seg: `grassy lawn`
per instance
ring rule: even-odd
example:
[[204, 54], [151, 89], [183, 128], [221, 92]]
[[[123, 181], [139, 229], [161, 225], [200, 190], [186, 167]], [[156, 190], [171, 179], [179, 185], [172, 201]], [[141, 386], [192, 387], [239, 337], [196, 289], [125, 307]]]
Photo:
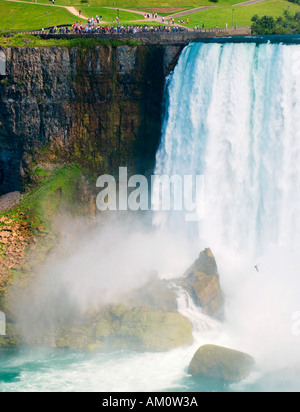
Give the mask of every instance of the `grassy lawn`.
[[[124, 9], [144, 11], [151, 10], [155, 8], [168, 8], [191, 9], [196, 7], [205, 6], [218, 6], [230, 5], [240, 3], [248, 0], [219, 0], [217, 4], [207, 0], [137, 0], [83, 0], [55, 0], [55, 4], [58, 5], [73, 6], [78, 9], [82, 9], [86, 7], [90, 7], [94, 6], [101, 7], [113, 7], [113, 3], [115, 3], [115, 8], [122, 8]], [[38, 3], [51, 4], [51, 0], [38, 0]], [[33, 2], [35, 0], [27, 0]]]
[[57, 8], [49, 6], [45, 6], [33, 5], [9, 2], [5, 2], [4, 0], [0, 0], [0, 30], [11, 29], [13, 28], [17, 30], [28, 29], [28, 30], [35, 29], [39, 29], [47, 26], [49, 16], [49, 25], [70, 24], [74, 23], [77, 18], [63, 8]]
[[[22, 30], [39, 29], [47, 26], [49, 20], [49, 26], [56, 25], [71, 24], [78, 19], [62, 7], [53, 7], [48, 0], [37, 0], [45, 5], [35, 5], [33, 0], [31, 4], [12, 2], [8, 2], [4, 0], [0, 0], [0, 30], [5, 30], [9, 29]], [[204, 22], [206, 28], [225, 27], [227, 22], [230, 27], [232, 24], [232, 13], [233, 5], [240, 2], [237, 0], [221, 0], [217, 3], [213, 3], [208, 0], [197, 0], [197, 4], [192, 0], [171, 0], [159, 4], [160, 8], [165, 4], [172, 7], [181, 5], [184, 8], [195, 5], [212, 6], [216, 6], [214, 8], [191, 14], [184, 17], [184, 21], [189, 17], [189, 27], [194, 27], [197, 23], [201, 27]], [[256, 13], [260, 16], [267, 15], [278, 17], [289, 7], [292, 12], [300, 11], [300, 6], [289, 2], [286, 0], [265, 0], [264, 2], [246, 6], [235, 6], [234, 17], [234, 23], [240, 27], [251, 25], [251, 19]], [[98, 14], [103, 16], [103, 21], [109, 22], [113, 22], [113, 10], [102, 8], [106, 4], [111, 6], [113, 2], [105, 0], [90, 0], [90, 6], [86, 3], [80, 3], [80, 0], [56, 0], [56, 5], [71, 5], [82, 10], [82, 14], [87, 17], [94, 17]], [[117, 8], [141, 8], [143, 3], [157, 5], [156, 0], [143, 0], [139, 2], [131, 0], [122, 0], [120, 3], [116, 2], [115, 7], [114, 16], [117, 17]], [[134, 13], [119, 11], [120, 24], [130, 21], [144, 20], [141, 15]], [[156, 24], [162, 24], [159, 18]]]
[[[89, 3], [91, 7], [95, 5], [98, 6], [113, 7], [113, 3], [115, 3], [116, 8], [120, 8], [134, 10], [140, 10], [156, 8], [165, 8], [163, 7], [174, 8], [188, 9], [190, 8], [199, 7], [201, 3], [201, 0], [136, 0], [84, 0], [83, 2], [80, 0], [56, 0], [55, 4], [61, 5], [76, 6], [81, 6]], [[38, 0], [38, 2], [49, 4], [51, 0]], [[234, 0], [220, 0], [222, 3]], [[207, 0], [203, 0], [203, 3], [209, 1]]]
[[[82, 14], [88, 18], [102, 15], [103, 17], [103, 21], [110, 22], [114, 21], [113, 20], [113, 10], [103, 8], [96, 6], [92, 6], [83, 5], [79, 6], [76, 6], [77, 9], [82, 11]], [[143, 19], [143, 16], [133, 13], [129, 12], [119, 11], [119, 14], [120, 22], [129, 21], [139, 20]], [[114, 17], [118, 16], [117, 15], [117, 7], [114, 11]]]
[[[286, 0], [265, 0], [264, 2], [247, 6], [236, 6], [234, 13], [234, 24], [236, 24], [240, 27], [245, 26], [249, 26], [251, 23], [251, 19], [256, 13], [261, 17], [265, 15], [276, 17], [282, 16], [284, 11], [290, 6], [290, 12], [300, 12], [300, 6], [289, 2]], [[225, 27], [227, 22], [230, 28], [232, 25], [232, 14], [233, 6], [225, 6], [212, 9], [184, 16], [189, 18], [189, 27], [194, 27], [197, 23], [201, 27], [204, 22], [206, 28], [214, 28], [218, 25], [220, 27]]]

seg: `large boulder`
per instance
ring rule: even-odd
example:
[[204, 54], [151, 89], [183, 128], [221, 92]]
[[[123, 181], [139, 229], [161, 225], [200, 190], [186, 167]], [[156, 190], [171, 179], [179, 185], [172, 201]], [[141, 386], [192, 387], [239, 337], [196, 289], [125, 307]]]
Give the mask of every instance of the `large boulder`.
[[218, 275], [218, 269], [215, 258], [211, 250], [212, 249], [206, 248], [205, 250], [201, 252], [199, 257], [194, 263], [185, 273], [187, 275], [192, 272], [195, 271], [204, 273], [209, 276]]
[[167, 351], [181, 346], [190, 345], [193, 341], [192, 330], [192, 326], [189, 320], [185, 317], [178, 313], [172, 312], [157, 311], [141, 307], [131, 308], [124, 304], [118, 304], [106, 309], [97, 318], [88, 322], [76, 323], [72, 325], [67, 325], [57, 334], [55, 346], [74, 349], [104, 350], [111, 348], [121, 349], [122, 348], [141, 351]]
[[167, 312], [178, 312], [177, 299], [175, 292], [169, 286], [167, 281], [162, 280], [154, 278], [145, 285], [139, 289], [130, 292], [127, 296], [125, 300], [127, 304], [131, 307], [142, 307], [146, 308], [150, 310], [159, 310]]
[[203, 312], [210, 316], [215, 317], [219, 319], [223, 319], [223, 315], [224, 299], [220, 284], [218, 270], [215, 258], [210, 249], [205, 249], [200, 255], [193, 265], [186, 271], [185, 276], [180, 282], [181, 286], [186, 290], [198, 305], [202, 308]]
[[96, 337], [98, 341], [106, 342], [110, 345], [128, 348], [135, 350], [164, 351], [191, 344], [193, 340], [192, 333], [192, 326], [189, 320], [180, 313], [149, 310], [141, 307], [131, 309], [121, 304], [116, 311], [114, 308], [110, 313], [113, 318], [104, 320], [102, 318], [97, 325], [97, 333]]
[[189, 366], [189, 373], [193, 376], [212, 379], [215, 380], [230, 383], [238, 382], [246, 378], [252, 370], [255, 364], [254, 358], [244, 353], [235, 350], [213, 345], [204, 345], [197, 350]]

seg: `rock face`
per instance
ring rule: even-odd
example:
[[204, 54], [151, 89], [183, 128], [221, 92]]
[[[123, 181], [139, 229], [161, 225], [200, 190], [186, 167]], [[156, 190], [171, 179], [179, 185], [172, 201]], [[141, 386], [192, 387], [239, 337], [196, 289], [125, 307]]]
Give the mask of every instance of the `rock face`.
[[0, 197], [0, 213], [6, 212], [12, 208], [17, 205], [21, 197], [21, 196], [20, 192], [13, 192], [6, 195]]
[[206, 314], [221, 319], [223, 318], [223, 311], [224, 299], [220, 285], [217, 265], [215, 259], [215, 258], [210, 249], [205, 249], [200, 255], [193, 265], [186, 271], [185, 278], [181, 280], [180, 285], [184, 287]]
[[139, 289], [131, 292], [126, 299], [127, 303], [130, 307], [141, 307], [145, 308], [149, 310], [160, 310], [166, 312], [178, 312], [177, 300], [175, 292], [168, 286], [167, 282], [159, 279], [155, 279], [148, 282], [146, 285]]
[[192, 326], [188, 319], [178, 313], [149, 310], [141, 307], [131, 308], [123, 304], [118, 304], [102, 313], [99, 318], [90, 323], [85, 323], [68, 328], [57, 336], [56, 341], [56, 347], [67, 347], [75, 349], [86, 349], [95, 350], [113, 348], [123, 348], [141, 351], [167, 351], [182, 346], [191, 344], [193, 340], [192, 333]]
[[189, 366], [189, 373], [194, 376], [212, 379], [229, 383], [238, 382], [246, 378], [252, 370], [255, 364], [254, 358], [244, 353], [234, 350], [213, 345], [206, 345], [199, 348], [195, 354]]
[[174, 67], [183, 45], [179, 47], [149, 44], [136, 46], [106, 46], [102, 45], [92, 48], [62, 48], [58, 47], [44, 48], [10, 48], [0, 51], [5, 54], [6, 66], [6, 75], [0, 82], [0, 195], [21, 189], [26, 173], [27, 168], [34, 160], [37, 164], [42, 156], [44, 161], [75, 161], [99, 174], [104, 172], [113, 174], [120, 166], [126, 166], [134, 172], [146, 174], [152, 170], [161, 133], [162, 107], [165, 75]]

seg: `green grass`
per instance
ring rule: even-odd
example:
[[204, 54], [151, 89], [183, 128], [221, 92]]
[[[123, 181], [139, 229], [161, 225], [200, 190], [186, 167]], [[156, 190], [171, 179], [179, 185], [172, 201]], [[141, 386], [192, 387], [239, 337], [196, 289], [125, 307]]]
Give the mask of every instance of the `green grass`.
[[[121, 8], [131, 10], [146, 11], [151, 10], [157, 8], [176, 8], [184, 10], [195, 8], [202, 6], [217, 6], [230, 5], [234, 4], [241, 3], [248, 0], [219, 0], [218, 3], [214, 3], [208, 0], [170, 0], [166, 1], [150, 0], [123, 0], [119, 1], [107, 0], [55, 0], [55, 5], [73, 6], [78, 9], [82, 9], [84, 7], [113, 7], [113, 3], [115, 3], [115, 8]], [[51, 0], [38, 0], [38, 3], [42, 3], [47, 5], [51, 4]], [[25, 0], [30, 1], [34, 2], [34, 0]]]
[[82, 177], [82, 172], [80, 167], [76, 164], [72, 164], [56, 169], [52, 172], [45, 173], [37, 172], [41, 179], [39, 184], [32, 190], [28, 192], [18, 206], [14, 209], [0, 215], [11, 219], [16, 222], [22, 221], [24, 214], [29, 217], [32, 223], [31, 227], [33, 231], [42, 225], [48, 230], [50, 227], [56, 214], [61, 206], [65, 204], [69, 206], [76, 204], [76, 190], [78, 187], [78, 183]]
[[49, 26], [53, 25], [72, 24], [76, 21], [76, 17], [63, 8], [59, 8], [48, 6], [43, 6], [10, 2], [0, 0], [0, 30], [10, 29], [14, 28], [16, 30], [24, 30], [39, 29], [43, 27], [47, 27], [48, 21], [48, 15], [49, 17]]
[[[69, 39], [70, 38], [57, 38], [43, 39], [39, 36], [37, 36], [26, 34], [17, 34], [12, 37], [0, 36], [0, 47], [4, 48], [11, 47], [53, 47], [76, 48], [92, 49], [100, 45], [115, 47], [117, 47], [121, 45], [136, 46], [140, 44], [140, 41], [130, 40], [100, 40], [97, 38], [85, 38], [77, 37]], [[3, 84], [7, 84], [7, 79], [1, 80]]]
[[[28, 30], [39, 29], [47, 26], [49, 20], [49, 26], [68, 24], [72, 24], [79, 19], [63, 8], [50, 6], [50, 0], [38, 0], [45, 5], [35, 5], [33, 0], [31, 4], [8, 2], [4, 0], [0, 0], [0, 30]], [[147, 7], [158, 5], [160, 7], [180, 7], [185, 8], [196, 6], [215, 6], [214, 8], [195, 13], [192, 13], [182, 18], [185, 22], [187, 16], [189, 19], [189, 27], [194, 28], [197, 23], [201, 27], [203, 22], [207, 28], [224, 27], [228, 22], [229, 28], [232, 24], [232, 13], [233, 5], [240, 2], [237, 0], [221, 0], [217, 3], [213, 3], [208, 0], [188, 0], [171, 0], [160, 3], [155, 0], [142, 0], [141, 2], [130, 0], [124, 0], [115, 3], [114, 17], [117, 15], [117, 8], [123, 8], [142, 9], [144, 4]], [[251, 25], [251, 18], [257, 13], [259, 16], [268, 15], [279, 18], [289, 6], [291, 12], [300, 11], [300, 6], [296, 4], [291, 3], [286, 0], [265, 0], [264, 2], [246, 6], [235, 6], [234, 17], [234, 23], [240, 27]], [[82, 10], [82, 14], [87, 18], [94, 17], [98, 14], [103, 16], [103, 21], [111, 23], [113, 20], [113, 10], [102, 8], [106, 5], [111, 6], [113, 2], [105, 0], [90, 0], [90, 6], [86, 3], [81, 3], [80, 0], [56, 0], [56, 5], [71, 5]], [[121, 24], [130, 21], [136, 22], [137, 25], [147, 24], [147, 21], [139, 23], [138, 20], [144, 20], [141, 15], [134, 13], [119, 11], [120, 21]], [[160, 19], [159, 19], [154, 25], [162, 24]]]
[[[119, 1], [107, 0], [87, 0], [83, 1], [79, 0], [56, 0], [55, 4], [59, 5], [76, 6], [81, 6], [88, 3], [92, 6], [99, 6], [112, 7], [115, 1], [115, 8], [120, 8], [132, 10], [140, 10], [156, 8], [163, 8], [167, 7], [172, 8], [174, 7], [184, 9], [199, 7], [201, 3], [201, 0], [136, 0], [123, 0]], [[48, 0], [38, 0], [39, 3], [49, 4], [51, 2]], [[224, 0], [220, 0], [218, 1], [224, 2]]]
[[[290, 6], [290, 11], [294, 13], [295, 12], [300, 11], [300, 6], [289, 2], [286, 0], [265, 0], [264, 2], [247, 6], [236, 6], [234, 13], [234, 24], [238, 24], [238, 27], [247, 26], [251, 25], [251, 19], [256, 13], [261, 17], [265, 15], [276, 17], [282, 16], [284, 11]], [[213, 9], [207, 10], [186, 16], [184, 19], [189, 16], [189, 27], [194, 27], [197, 23], [201, 27], [204, 22], [206, 28], [214, 28], [218, 25], [220, 27], [225, 27], [227, 22], [230, 28], [232, 25], [232, 6], [224, 6]]]
[[[115, 18], [118, 14], [116, 8], [114, 11], [96, 6], [92, 6], [88, 7], [87, 5], [82, 5], [80, 6], [76, 6], [77, 9], [82, 11], [83, 15], [89, 18], [102, 15], [104, 21], [108, 22], [112, 22], [113, 20], [113, 13]], [[119, 14], [120, 22], [129, 21], [140, 20], [144, 17], [138, 14], [129, 12], [119, 11]]]

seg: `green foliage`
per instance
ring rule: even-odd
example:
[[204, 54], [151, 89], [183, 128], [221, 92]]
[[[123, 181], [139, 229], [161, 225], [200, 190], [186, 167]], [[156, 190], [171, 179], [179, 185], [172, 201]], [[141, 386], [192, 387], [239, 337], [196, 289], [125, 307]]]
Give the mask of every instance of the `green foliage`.
[[[282, 16], [283, 12], [287, 9], [289, 4], [290, 4], [290, 13], [295, 13], [300, 12], [300, 5], [289, 3], [287, 0], [267, 0], [257, 3], [244, 6], [234, 6], [234, 13], [232, 5], [238, 3], [238, 1], [234, 0], [234, 2], [225, 4], [224, 0], [219, 0], [216, 6], [202, 11], [184, 16], [189, 18], [189, 25], [185, 25], [193, 27], [198, 24], [201, 27], [204, 22], [206, 28], [214, 28], [218, 25], [220, 28], [225, 27], [227, 22], [229, 27], [237, 25], [239, 27], [251, 26], [251, 18], [256, 14], [260, 17], [267, 16], [271, 16], [275, 19], [278, 17]], [[213, 3], [205, 4], [213, 7]]]
[[300, 0], [288, 0], [289, 2], [300, 5]]
[[72, 164], [61, 167], [57, 167], [54, 171], [45, 170], [39, 167], [33, 172], [33, 176], [40, 176], [38, 184], [24, 196], [17, 208], [5, 213], [6, 217], [10, 217], [15, 221], [22, 221], [24, 213], [31, 218], [33, 231], [41, 225], [49, 229], [54, 217], [62, 205], [71, 205], [76, 204], [76, 189], [82, 176], [80, 167], [76, 164]]
[[260, 18], [256, 14], [252, 19], [252, 30], [253, 34], [260, 35], [290, 34], [300, 34], [300, 12], [298, 12], [294, 15], [290, 13], [287, 9], [282, 16], [275, 19], [271, 16], [264, 16]]
[[[13, 36], [0, 35], [0, 47], [6, 48], [9, 47], [62, 47], [69, 48], [92, 49], [100, 45], [115, 47], [117, 47], [121, 45], [136, 46], [141, 43], [139, 41], [129, 40], [100, 40], [96, 38], [83, 38], [79, 37], [71, 38], [53, 38], [45, 39], [38, 35], [22, 34], [17, 34]], [[39, 104], [43, 104], [43, 100], [39, 99]], [[8, 81], [5, 79], [1, 82], [4, 84]]]

